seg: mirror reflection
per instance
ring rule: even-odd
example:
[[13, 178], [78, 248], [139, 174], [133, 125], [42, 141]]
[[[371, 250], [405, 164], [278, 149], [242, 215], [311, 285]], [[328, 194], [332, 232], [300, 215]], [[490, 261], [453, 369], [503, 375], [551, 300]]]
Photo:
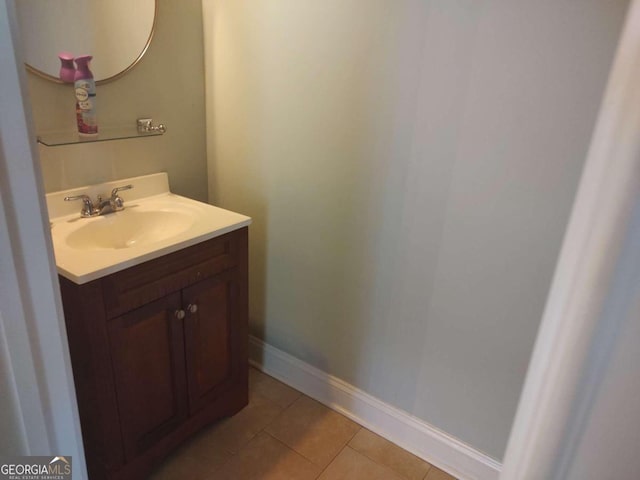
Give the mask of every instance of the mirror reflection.
[[68, 52], [75, 56], [93, 55], [91, 68], [97, 81], [107, 81], [116, 78], [134, 66], [146, 51], [153, 35], [156, 9], [156, 0], [83, 0], [21, 0], [16, 2], [18, 18], [21, 28], [25, 60], [28, 67], [34, 72], [51, 80], [59, 81], [60, 63], [57, 55], [62, 52]]

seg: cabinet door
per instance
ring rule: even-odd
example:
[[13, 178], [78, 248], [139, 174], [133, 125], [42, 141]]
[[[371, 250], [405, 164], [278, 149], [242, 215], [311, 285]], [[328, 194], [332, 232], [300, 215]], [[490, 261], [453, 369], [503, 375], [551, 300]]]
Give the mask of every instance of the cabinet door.
[[[188, 387], [189, 391], [189, 408], [191, 415], [204, 407], [233, 385], [243, 380], [241, 355], [244, 350], [242, 346], [242, 328], [241, 324], [242, 306], [240, 300], [241, 292], [237, 277], [236, 269], [202, 281], [183, 291], [183, 303], [187, 311], [185, 322], [185, 337]], [[189, 306], [195, 306], [197, 311], [190, 311]]]
[[180, 294], [176, 293], [109, 321], [109, 336], [112, 352], [112, 360], [125, 454], [129, 461], [170, 432], [187, 417], [186, 388], [186, 376], [184, 358], [184, 340], [183, 321], [175, 316], [176, 309], [180, 309]]

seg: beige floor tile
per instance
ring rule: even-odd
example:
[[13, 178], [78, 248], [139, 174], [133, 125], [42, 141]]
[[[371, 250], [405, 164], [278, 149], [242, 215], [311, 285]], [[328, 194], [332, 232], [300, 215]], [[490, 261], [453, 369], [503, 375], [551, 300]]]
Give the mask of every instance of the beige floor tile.
[[225, 437], [218, 432], [225, 422], [220, 422], [204, 429], [182, 445], [172, 456], [183, 456], [192, 458], [213, 468], [217, 468], [223, 464], [231, 457], [231, 453], [227, 449], [223, 442]]
[[149, 480], [182, 480], [187, 478], [191, 480], [208, 480], [214, 471], [230, 458], [230, 454], [224, 454], [224, 456], [218, 456], [212, 457], [210, 461], [204, 460], [185, 453], [185, 449], [180, 449], [168, 458], [156, 469], [149, 478]]
[[429, 471], [428, 475], [425, 478], [425, 480], [456, 480], [456, 478], [445, 472], [435, 467], [432, 467]]
[[249, 373], [249, 386], [250, 396], [257, 394], [262, 396], [270, 400], [285, 409], [301, 396], [301, 393], [294, 389], [265, 374], [254, 368], [250, 368]]
[[402, 477], [408, 480], [423, 480], [431, 465], [394, 444], [366, 429], [362, 428], [350, 442], [349, 446], [355, 450], [371, 459], [377, 463], [388, 467]]
[[250, 404], [237, 414], [205, 429], [185, 444], [154, 471], [149, 480], [307, 480], [315, 479], [326, 466], [319, 479], [327, 480], [456, 480], [452, 476], [436, 468], [317, 402], [255, 369], [250, 369]]
[[257, 436], [234, 456], [220, 469], [207, 478], [213, 480], [311, 480], [317, 478], [321, 469], [306, 459], [266, 433], [262, 432]]
[[251, 397], [249, 405], [232, 417], [224, 420], [206, 430], [195, 440], [192, 448], [200, 454], [216, 450], [222, 450], [232, 454], [236, 453], [267, 425], [273, 421], [284, 409], [270, 400], [256, 394]]
[[318, 402], [303, 395], [297, 400], [272, 423], [266, 428], [267, 432], [316, 464], [321, 467], [328, 465], [360, 428], [358, 424], [331, 410]]
[[386, 467], [375, 463], [374, 461], [359, 453], [349, 447], [345, 447], [330, 465], [326, 469], [319, 478], [319, 480], [402, 480], [402, 478]]

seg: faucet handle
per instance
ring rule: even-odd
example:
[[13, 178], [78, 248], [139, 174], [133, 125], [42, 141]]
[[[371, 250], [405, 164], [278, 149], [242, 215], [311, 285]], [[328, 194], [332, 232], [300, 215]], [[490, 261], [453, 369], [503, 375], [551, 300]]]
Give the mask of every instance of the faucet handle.
[[130, 184], [123, 186], [114, 188], [111, 193], [110, 203], [113, 211], [119, 211], [124, 209], [124, 202], [122, 198], [118, 194], [118, 192], [135, 188]]
[[123, 186], [114, 188], [111, 193], [111, 197], [113, 198], [116, 197], [118, 192], [132, 189], [135, 187], [131, 184]]
[[81, 211], [81, 217], [89, 217], [94, 216], [99, 214], [99, 211], [96, 210], [91, 199], [88, 195], [82, 194], [81, 195], [71, 196], [64, 197], [64, 201], [69, 201], [82, 200], [83, 204], [83, 207]]

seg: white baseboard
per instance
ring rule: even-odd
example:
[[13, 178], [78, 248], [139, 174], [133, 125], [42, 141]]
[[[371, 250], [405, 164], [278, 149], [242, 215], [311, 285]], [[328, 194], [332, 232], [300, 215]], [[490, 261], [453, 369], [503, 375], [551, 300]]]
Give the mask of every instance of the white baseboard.
[[335, 410], [461, 480], [498, 480], [501, 464], [494, 459], [421, 420], [380, 400], [349, 384], [310, 365], [254, 337], [250, 337], [249, 348], [250, 363], [259, 369]]

